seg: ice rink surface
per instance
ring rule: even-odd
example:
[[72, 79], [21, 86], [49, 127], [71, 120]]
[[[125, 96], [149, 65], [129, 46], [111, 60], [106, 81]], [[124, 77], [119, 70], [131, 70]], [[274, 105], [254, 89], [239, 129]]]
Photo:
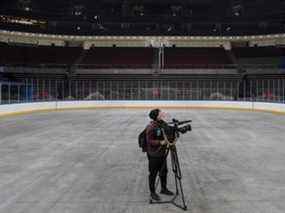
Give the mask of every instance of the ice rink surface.
[[[137, 146], [137, 135], [145, 126], [149, 120], [147, 116], [149, 110], [143, 109], [136, 109], [102, 110], [81, 110], [38, 113], [12, 117], [0, 118], [0, 213], [7, 213], [98, 213], [141, 213], [184, 212], [170, 204], [158, 205], [148, 205], [147, 158]], [[173, 117], [180, 119], [192, 119], [193, 131], [181, 136], [177, 146], [182, 169], [184, 190], [188, 206], [188, 212], [197, 213], [285, 213], [285, 117], [269, 113], [214, 110], [166, 110]], [[170, 170], [169, 175], [169, 188], [174, 190], [173, 175]]]

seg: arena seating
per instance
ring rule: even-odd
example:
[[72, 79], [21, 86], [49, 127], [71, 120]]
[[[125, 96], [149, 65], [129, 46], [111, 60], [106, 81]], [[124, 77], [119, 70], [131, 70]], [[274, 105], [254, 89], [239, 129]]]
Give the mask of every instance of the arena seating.
[[[50, 65], [54, 64], [59, 65], [71, 65], [78, 62], [77, 60], [82, 54], [83, 49], [78, 47], [47, 47], [39, 46], [35, 47], [15, 46], [2, 45], [0, 48], [0, 64], [17, 65]], [[83, 65], [90, 66], [90, 68], [151, 68], [153, 64], [154, 56], [154, 49], [150, 48], [126, 48], [104, 47], [96, 47], [89, 50], [84, 51], [84, 55], [80, 61], [78, 65]]]
[[154, 62], [154, 48], [144, 48], [112, 47], [98, 47], [88, 50], [85, 56], [82, 60], [80, 64], [89, 65], [93, 68], [151, 68]]
[[79, 56], [83, 48], [73, 47], [52, 47], [38, 46], [34, 47], [30, 46], [5, 46], [1, 45], [0, 48], [0, 64], [17, 65], [36, 65], [43, 64], [47, 65], [51, 64], [64, 65], [72, 64]]
[[268, 66], [272, 66], [278, 68], [283, 68], [285, 64], [285, 50], [284, 48], [274, 47], [241, 47], [239, 48], [233, 48], [233, 52], [236, 57], [239, 64], [247, 66], [255, 65]]
[[226, 65], [228, 65], [232, 64], [232, 63], [224, 48], [166, 48], [165, 51], [165, 68], [209, 68], [207, 67], [216, 68], [222, 68]]
[[[70, 66], [75, 64], [84, 68], [98, 69], [99, 68], [105, 69], [118, 68], [128, 68], [133, 69], [140, 68], [149, 69], [154, 67], [158, 60], [157, 55], [158, 49], [147, 47], [93, 47], [88, 50], [78, 47], [32, 46], [11, 46], [2, 44], [0, 47], [0, 64], [5, 65], [18, 65], [22, 66], [45, 65]], [[205, 69], [234, 68], [237, 63], [244, 66], [267, 65], [279, 68], [285, 68], [285, 49], [276, 47], [245, 47], [233, 48], [232, 51], [227, 51], [223, 48], [202, 48], [204, 47], [194, 48], [168, 47], [164, 49], [164, 69]]]

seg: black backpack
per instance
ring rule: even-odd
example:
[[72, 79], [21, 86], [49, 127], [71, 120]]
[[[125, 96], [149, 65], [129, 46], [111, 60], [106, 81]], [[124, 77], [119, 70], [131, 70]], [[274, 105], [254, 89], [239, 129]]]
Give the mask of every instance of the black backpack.
[[147, 152], [147, 144], [146, 129], [148, 128], [146, 128], [139, 134], [138, 138], [138, 142], [139, 146], [142, 150], [142, 152]]

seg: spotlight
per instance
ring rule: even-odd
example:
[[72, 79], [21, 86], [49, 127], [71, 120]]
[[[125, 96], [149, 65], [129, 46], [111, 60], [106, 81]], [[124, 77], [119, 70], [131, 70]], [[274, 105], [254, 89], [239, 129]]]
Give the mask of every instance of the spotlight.
[[28, 12], [32, 10], [31, 9], [30, 7], [24, 7], [24, 10]]
[[83, 5], [76, 5], [74, 6], [73, 6], [72, 10], [72, 14], [76, 16], [82, 16], [84, 12], [85, 8]]
[[172, 16], [175, 16], [173, 17], [180, 15], [182, 12], [182, 6], [180, 5], [171, 5], [170, 8], [172, 12]]
[[236, 17], [238, 17], [242, 15], [244, 9], [243, 6], [242, 0], [231, 0], [231, 5], [232, 15]]
[[133, 10], [133, 14], [136, 16], [144, 16], [144, 6], [142, 5], [135, 5], [132, 10]]
[[17, 2], [17, 6], [20, 10], [24, 10], [24, 11], [28, 12], [32, 10], [32, 1], [30, 0], [18, 0]]
[[239, 13], [238, 11], [233, 14], [238, 17], [239, 15], [240, 17], [240, 11]]

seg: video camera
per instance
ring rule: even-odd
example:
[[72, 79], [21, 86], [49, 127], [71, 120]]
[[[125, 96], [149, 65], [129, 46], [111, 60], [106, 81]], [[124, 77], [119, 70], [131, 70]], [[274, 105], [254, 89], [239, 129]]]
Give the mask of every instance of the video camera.
[[192, 120], [178, 121], [180, 120], [172, 119], [172, 122], [168, 123], [169, 125], [173, 124], [172, 128], [176, 131], [183, 134], [187, 132], [187, 131], [191, 131], [192, 129], [192, 128], [190, 124], [180, 127], [178, 126], [182, 125], [192, 122]]
[[[172, 122], [167, 123], [163, 121], [161, 124], [161, 128], [164, 130], [167, 137], [170, 142], [172, 142], [177, 138], [178, 138], [180, 133], [184, 134], [187, 132], [192, 130], [192, 128], [190, 124], [187, 124], [193, 121], [191, 120], [180, 121], [176, 119], [172, 119]], [[183, 125], [185, 126], [180, 126]], [[185, 125], [186, 124], [188, 125]]]

